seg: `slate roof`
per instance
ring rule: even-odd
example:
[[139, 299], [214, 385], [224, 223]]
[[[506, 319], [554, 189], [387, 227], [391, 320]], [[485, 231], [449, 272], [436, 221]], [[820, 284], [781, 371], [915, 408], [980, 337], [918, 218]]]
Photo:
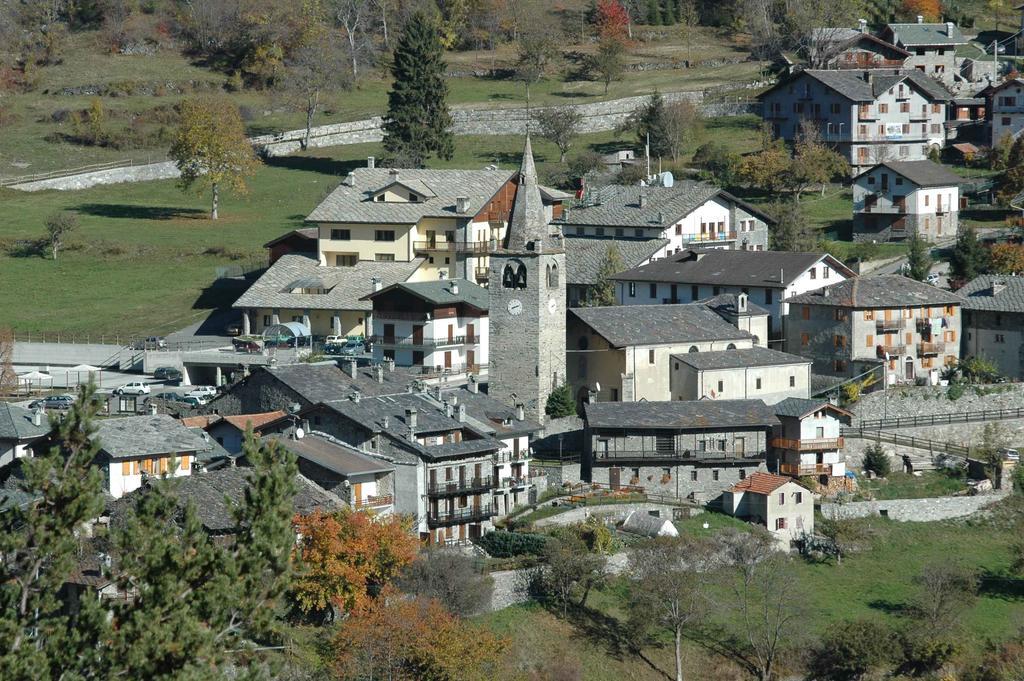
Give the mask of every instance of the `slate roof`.
[[[286, 254], [279, 259], [234, 302], [233, 308], [277, 308], [345, 310], [372, 310], [372, 304], [363, 298], [373, 291], [373, 278], [379, 278], [384, 286], [406, 281], [424, 261], [421, 257], [408, 262], [395, 261], [391, 262], [361, 261], [350, 267], [320, 266], [317, 260], [300, 254]], [[331, 289], [325, 294], [304, 294], [290, 292], [300, 286], [304, 288], [320, 288]]]
[[839, 412], [849, 418], [852, 418], [852, 414], [848, 411], [837, 406], [826, 399], [811, 399], [790, 397], [776, 403], [773, 407], [777, 416], [801, 418], [821, 409], [830, 409]]
[[570, 312], [604, 338], [613, 347], [620, 348], [635, 345], [651, 345], [718, 340], [740, 340], [751, 339], [752, 335], [733, 326], [702, 304], [683, 304], [679, 305], [631, 305], [583, 308], [571, 308]]
[[169, 415], [160, 414], [106, 419], [98, 423], [96, 436], [102, 452], [114, 459], [132, 458], [186, 452], [195, 452], [208, 449], [207, 441]]
[[695, 401], [625, 402], [599, 402], [584, 405], [586, 423], [589, 428], [664, 429], [683, 430], [690, 429], [763, 427], [777, 425], [779, 422], [772, 409], [761, 400], [699, 400]]
[[[473, 393], [465, 385], [457, 388], [443, 391], [442, 398], [449, 401], [454, 398], [458, 404], [464, 404], [466, 408], [466, 423], [478, 432], [485, 433], [497, 439], [504, 439], [537, 433], [545, 428], [539, 423], [529, 419], [517, 420], [514, 409], [482, 392]], [[428, 392], [421, 397], [436, 404]]]
[[566, 257], [566, 283], [570, 285], [596, 285], [598, 281], [598, 273], [607, 256], [607, 250], [613, 243], [617, 248], [626, 268], [634, 268], [647, 261], [670, 242], [666, 239], [632, 239], [617, 240], [597, 238], [568, 236], [564, 238]]
[[315, 251], [318, 238], [318, 227], [308, 227], [292, 230], [264, 244], [263, 248], [269, 248], [283, 241], [296, 237], [300, 240], [306, 240], [311, 241], [310, 247]]
[[958, 186], [964, 179], [944, 166], [928, 160], [919, 160], [917, 161], [885, 161], [864, 171], [853, 179], [856, 179], [873, 171], [879, 167], [885, 167], [909, 180], [916, 185], [922, 187]]
[[906, 46], [949, 46], [966, 44], [968, 42], [956, 24], [952, 24], [952, 32], [948, 31], [947, 23], [889, 23], [886, 27], [893, 35], [893, 42]]
[[[388, 292], [397, 290], [406, 292], [434, 306], [442, 306], [460, 303], [465, 303], [480, 310], [489, 310], [489, 297], [487, 289], [465, 279], [445, 280], [396, 283], [364, 296], [362, 300], [371, 300]], [[458, 293], [452, 293], [452, 284], [457, 284]]]
[[[963, 287], [957, 291], [964, 298], [963, 307], [968, 310], [982, 310], [1013, 313], [1024, 313], [1024, 276], [990, 275], [982, 275], [972, 280]], [[993, 296], [991, 288], [994, 281], [1006, 286]]]
[[39, 426], [33, 425], [33, 411], [5, 402], [0, 402], [0, 440], [24, 441], [43, 437], [49, 433], [51, 429], [49, 419], [44, 413]]
[[[372, 195], [395, 181], [391, 171], [385, 168], [357, 168], [350, 173], [355, 186], [350, 186], [344, 182], [331, 192], [305, 219], [311, 222], [361, 223], [370, 224], [415, 224], [425, 217], [470, 217], [481, 210], [513, 175], [507, 170], [400, 169], [397, 178], [400, 183], [416, 187], [419, 192], [430, 192], [428, 200], [420, 202], [373, 202]], [[469, 197], [469, 211], [464, 214], [456, 213], [456, 201], [458, 197]]]
[[748, 296], [747, 307], [747, 311], [743, 313], [738, 312], [737, 299], [737, 294], [722, 294], [704, 299], [697, 302], [720, 314], [735, 316], [768, 315], [769, 311], [765, 308], [751, 302]]
[[[231, 530], [236, 526], [231, 511], [235, 504], [241, 504], [252, 470], [244, 467], [229, 467], [175, 478], [173, 483], [180, 507], [191, 501], [199, 519], [207, 531], [214, 534], [222, 534]], [[298, 490], [293, 499], [296, 513], [306, 515], [318, 509], [332, 511], [346, 505], [337, 496], [325, 490], [300, 474], [296, 478]], [[137, 502], [138, 495], [148, 493], [148, 487], [144, 487], [107, 504], [112, 526], [120, 525], [129, 518]], [[149, 485], [166, 484], [172, 481], [154, 480]]]
[[527, 246], [536, 243], [544, 252], [560, 252], [563, 248], [560, 237], [560, 231], [554, 235], [549, 225], [539, 186], [530, 137], [527, 134], [517, 181], [517, 187], [508, 226], [502, 246], [502, 250], [513, 253], [533, 252], [534, 248]]
[[673, 355], [673, 359], [699, 370], [706, 370], [727, 369], [741, 367], [756, 367], [801, 364], [810, 364], [811, 360], [800, 356], [758, 346], [754, 347], [719, 351], [690, 353]]
[[790, 78], [784, 80], [760, 95], [761, 97], [806, 75], [817, 80], [840, 95], [855, 102], [873, 102], [883, 93], [903, 81], [911, 83], [933, 101], [947, 102], [953, 99], [953, 95], [937, 81], [915, 70], [894, 70], [880, 69], [858, 70], [826, 70], [806, 69]]
[[[391, 394], [406, 391], [414, 376], [397, 368], [393, 372], [385, 370], [382, 375], [384, 382], [378, 383], [375, 379], [371, 367], [358, 367], [355, 380], [335, 364], [300, 364], [286, 365], [256, 369], [250, 377], [243, 380], [250, 380], [260, 372], [265, 372], [313, 404], [344, 398], [357, 390], [364, 396]], [[209, 404], [216, 406], [216, 400]]]
[[298, 439], [281, 437], [274, 440], [298, 456], [335, 473], [348, 477], [355, 475], [385, 473], [394, 471], [394, 466], [371, 457], [350, 446], [333, 439], [329, 439], [314, 434]]
[[857, 277], [813, 291], [786, 298], [786, 303], [824, 305], [837, 307], [866, 308], [892, 308], [922, 305], [962, 305], [963, 299], [960, 295], [899, 275], [881, 275], [875, 276]]
[[20, 488], [24, 482], [24, 473], [22, 469], [22, 459], [15, 459], [11, 464], [0, 470], [0, 512], [14, 508], [23, 507], [35, 500], [37, 496], [24, 491]]
[[765, 495], [770, 494], [782, 486], [793, 481], [793, 479], [769, 473], [759, 472], [754, 472], [743, 480], [733, 485], [730, 489], [731, 492], [748, 492]]
[[691, 284], [701, 284], [750, 287], [785, 288], [810, 267], [823, 259], [834, 270], [848, 276], [854, 276], [852, 271], [830, 255], [819, 253], [803, 253], [774, 251], [709, 250], [684, 250], [679, 253], [615, 275], [615, 280]]
[[[593, 189], [586, 204], [573, 206], [563, 213], [562, 223], [570, 226], [581, 225], [635, 228], [664, 228], [674, 224], [711, 199], [717, 197], [727, 203], [736, 203], [744, 209], [770, 223], [775, 220], [760, 210], [717, 187], [708, 183], [679, 179], [672, 187], [652, 186], [648, 187], [628, 186], [613, 184]], [[643, 207], [640, 206], [639, 196], [642, 192], [644, 197]]]

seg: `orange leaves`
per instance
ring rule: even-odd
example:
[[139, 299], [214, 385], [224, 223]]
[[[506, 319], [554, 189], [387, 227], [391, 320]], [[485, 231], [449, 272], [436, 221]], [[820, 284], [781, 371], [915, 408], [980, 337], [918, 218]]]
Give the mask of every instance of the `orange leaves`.
[[903, 12], [911, 18], [918, 15], [922, 16], [927, 22], [937, 21], [941, 15], [941, 6], [939, 0], [903, 0]]
[[625, 44], [629, 39], [629, 28], [630, 20], [627, 10], [619, 0], [599, 0], [596, 7], [595, 16], [595, 21], [598, 37], [602, 40], [614, 40]]
[[995, 244], [990, 248], [991, 268], [993, 272], [1001, 274], [1011, 274], [1024, 272], [1024, 245], [1010, 243]]

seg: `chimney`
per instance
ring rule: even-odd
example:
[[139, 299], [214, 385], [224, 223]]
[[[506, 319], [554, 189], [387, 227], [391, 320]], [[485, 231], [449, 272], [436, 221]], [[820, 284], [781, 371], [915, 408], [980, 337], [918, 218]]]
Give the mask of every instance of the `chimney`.
[[384, 383], [384, 369], [382, 365], [378, 364], [372, 367], [373, 375], [376, 382], [380, 383]]
[[389, 415], [385, 415], [382, 420], [382, 425], [385, 430], [387, 430], [390, 426], [390, 419]]
[[515, 406], [515, 416], [516, 420], [521, 421], [525, 420], [525, 407], [523, 403], [517, 403]]
[[921, 15], [918, 15], [916, 16], [917, 24], [923, 24], [923, 19], [925, 18]]
[[445, 403], [444, 407], [444, 411], [446, 418], [453, 418], [453, 414], [454, 410], [452, 405], [449, 403]]
[[863, 19], [859, 19], [858, 23], [859, 25], [859, 31], [862, 33], [867, 33], [867, 20]]
[[641, 188], [638, 195], [638, 206], [641, 210], [645, 207], [646, 203], [646, 199], [645, 194]]
[[477, 394], [479, 393], [479, 386], [477, 378], [474, 374], [469, 374], [468, 379], [467, 388], [470, 393]]
[[452, 281], [451, 284], [450, 289], [450, 293], [455, 296], [459, 295], [459, 289], [458, 284], [456, 281]]
[[157, 405], [154, 403], [152, 403], [148, 405], [148, 414], [154, 416], [158, 414], [158, 412]]
[[345, 362], [345, 370], [349, 377], [356, 380], [357, 374], [357, 361], [353, 359]]
[[460, 214], [464, 214], [468, 211], [469, 207], [469, 197], [464, 196], [456, 197], [456, 213]]
[[466, 418], [466, 408], [464, 404], [459, 404], [457, 407], [457, 419], [460, 423], [465, 422]]
[[746, 313], [748, 308], [748, 294], [742, 292], [737, 295], [737, 311], [740, 313]]
[[373, 156], [368, 156], [367, 159], [367, 168], [370, 169], [374, 169], [375, 167], [375, 157]]
[[44, 411], [42, 407], [37, 407], [34, 411], [32, 415], [32, 422], [34, 426], [39, 427], [42, 425], [43, 415], [44, 417]]
[[361, 391], [357, 390], [350, 394], [350, 400], [355, 403], [359, 403], [361, 400]]
[[355, 187], [355, 178], [354, 173], [350, 172], [344, 178], [342, 183], [346, 186], [351, 187]]
[[399, 170], [394, 168], [389, 170], [389, 177], [392, 182], [399, 180]]
[[946, 33], [947, 37], [953, 37], [954, 33], [954, 22], [946, 22]]
[[822, 296], [828, 298], [830, 295], [830, 287], [825, 286], [822, 290]]
[[389, 373], [393, 373], [395, 369], [396, 363], [394, 359], [386, 359], [384, 363]]
[[406, 419], [406, 423], [410, 431], [410, 437], [412, 437], [418, 425], [418, 411], [414, 408], [409, 408], [405, 410]]
[[443, 390], [441, 386], [437, 385], [434, 389], [434, 398], [439, 401], [443, 401]]
[[377, 292], [383, 289], [382, 279], [378, 277], [374, 277], [371, 279], [373, 292]]

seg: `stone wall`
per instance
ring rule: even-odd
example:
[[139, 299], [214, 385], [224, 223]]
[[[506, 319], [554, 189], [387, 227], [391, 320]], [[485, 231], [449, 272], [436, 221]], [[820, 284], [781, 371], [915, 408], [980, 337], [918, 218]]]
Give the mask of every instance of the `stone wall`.
[[150, 164], [135, 165], [38, 180], [13, 185], [9, 188], [25, 191], [37, 191], [49, 189], [64, 190], [77, 190], [99, 185], [177, 178], [180, 174], [174, 162], [168, 161]]
[[594, 516], [606, 521], [611, 520], [617, 523], [623, 521], [631, 512], [636, 511], [648, 514], [656, 511], [657, 517], [672, 520], [677, 517], [686, 518], [703, 513], [703, 509], [699, 507], [677, 506], [645, 502], [646, 503], [614, 504], [578, 507], [553, 516], [536, 521], [533, 525], [538, 528], [573, 524], [583, 522], [589, 517]]
[[883, 515], [895, 521], [922, 522], [938, 521], [962, 517], [978, 512], [988, 505], [999, 500], [1002, 496], [995, 494], [973, 496], [931, 498], [921, 499], [902, 499], [883, 501], [854, 502], [842, 504], [823, 503], [821, 507], [822, 515], [826, 517], [842, 517], [851, 518]]
[[[709, 463], [677, 465], [663, 467], [627, 466], [620, 469], [619, 485], [636, 485], [642, 487], [646, 493], [661, 494], [680, 499], [691, 499], [698, 503], [715, 502], [725, 490], [755, 472], [766, 470], [763, 460], [751, 459], [732, 461], [720, 464]], [[606, 465], [595, 465], [591, 472], [591, 481], [607, 487], [610, 483], [610, 467]]]
[[1024, 384], [1007, 384], [999, 386], [981, 386], [981, 390], [990, 393], [979, 395], [972, 386], [967, 388], [958, 400], [949, 400], [946, 396], [948, 388], [927, 386], [899, 387], [876, 391], [862, 397], [852, 408], [855, 415], [854, 425], [863, 420], [917, 416], [928, 416], [940, 414], [955, 414], [988, 410], [1024, 408]]

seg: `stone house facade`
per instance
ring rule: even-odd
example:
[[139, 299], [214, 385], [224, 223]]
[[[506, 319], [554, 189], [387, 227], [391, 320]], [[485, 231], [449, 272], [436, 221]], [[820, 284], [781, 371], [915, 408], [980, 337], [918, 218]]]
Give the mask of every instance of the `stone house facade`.
[[853, 179], [853, 231], [854, 241], [887, 241], [904, 239], [914, 232], [931, 241], [946, 239], [956, 236], [961, 199], [959, 189], [961, 177], [940, 165], [928, 160], [903, 162], [887, 161], [866, 170]]
[[918, 16], [916, 23], [891, 23], [886, 25], [881, 33], [881, 38], [911, 53], [905, 62], [905, 67], [926, 75], [948, 86], [958, 85], [959, 71], [955, 48], [969, 43], [955, 23], [951, 22], [937, 23], [925, 23], [922, 16]]
[[768, 467], [779, 474], [794, 477], [813, 477], [824, 486], [828, 486], [833, 478], [842, 478], [846, 472], [842, 426], [851, 424], [852, 414], [826, 400], [790, 398], [775, 404], [775, 413], [781, 423], [773, 431]]
[[791, 397], [809, 397], [811, 361], [799, 356], [757, 346], [745, 349], [680, 354], [671, 356], [671, 400], [732, 399], [760, 399], [769, 405]]
[[986, 116], [990, 129], [990, 146], [995, 147], [1008, 137], [1014, 140], [1024, 128], [1024, 79], [1014, 78], [986, 88], [978, 95], [986, 100]]
[[722, 505], [724, 511], [730, 515], [764, 526], [776, 541], [779, 549], [788, 549], [793, 541], [799, 539], [805, 534], [813, 534], [814, 522], [814, 494], [790, 478], [758, 472], [731, 487], [724, 493]]
[[963, 296], [963, 356], [983, 357], [995, 363], [1000, 375], [1017, 380], [1024, 379], [1024, 276], [994, 275], [983, 275], [967, 283], [958, 293]]

